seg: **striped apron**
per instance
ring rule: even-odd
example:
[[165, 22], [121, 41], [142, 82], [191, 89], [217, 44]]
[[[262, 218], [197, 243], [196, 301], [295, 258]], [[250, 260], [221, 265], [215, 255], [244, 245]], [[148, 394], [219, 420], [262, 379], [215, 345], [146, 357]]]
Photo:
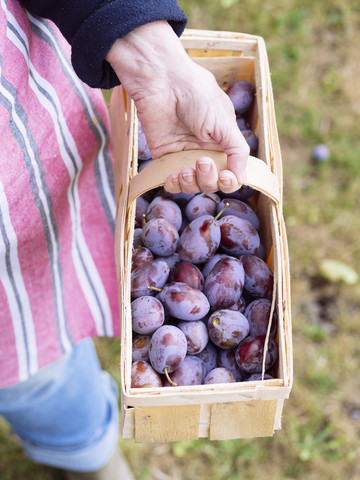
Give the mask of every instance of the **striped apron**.
[[30, 15], [16, 0], [1, 0], [0, 17], [0, 388], [25, 380], [40, 368], [56, 360], [82, 339], [89, 336], [119, 336], [119, 330], [116, 277], [113, 252], [113, 242], [115, 207], [113, 187], [112, 157], [109, 143], [107, 110], [101, 91], [90, 88], [80, 81], [71, 67], [69, 46], [52, 22]]

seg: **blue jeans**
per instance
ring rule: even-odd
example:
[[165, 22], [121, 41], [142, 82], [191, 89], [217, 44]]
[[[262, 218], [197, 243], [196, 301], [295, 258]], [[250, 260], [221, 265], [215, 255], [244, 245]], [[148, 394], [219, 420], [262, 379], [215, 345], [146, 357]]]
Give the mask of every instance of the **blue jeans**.
[[0, 413], [9, 423], [21, 442], [25, 454], [33, 461], [59, 468], [78, 471], [88, 471], [97, 470], [107, 463], [114, 451], [118, 438], [118, 394], [116, 384], [109, 374], [101, 370], [93, 343], [89, 338], [79, 343], [72, 352], [53, 364], [44, 368], [28, 380], [7, 388], [0, 389]]

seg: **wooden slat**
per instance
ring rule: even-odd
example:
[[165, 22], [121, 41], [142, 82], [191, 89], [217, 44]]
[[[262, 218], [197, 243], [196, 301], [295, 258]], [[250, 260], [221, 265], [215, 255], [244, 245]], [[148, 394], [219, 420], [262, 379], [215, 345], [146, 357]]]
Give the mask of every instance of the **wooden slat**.
[[241, 50], [226, 50], [218, 49], [220, 50], [212, 49], [205, 49], [191, 48], [187, 48], [186, 51], [189, 56], [193, 58], [200, 57], [238, 57], [243, 56], [243, 51]]
[[241, 51], [245, 55], [253, 55], [257, 47], [258, 37], [230, 32], [218, 32], [202, 30], [185, 30], [181, 38], [182, 43], [185, 49], [219, 50]]
[[277, 401], [273, 400], [267, 401], [235, 402], [216, 404], [212, 405], [211, 412], [210, 440], [220, 440], [242, 438], [249, 438], [269, 436], [273, 435], [277, 411]]
[[265, 382], [260, 382], [256, 385], [247, 385], [241, 382], [237, 384], [233, 384], [231, 388], [227, 388], [227, 385], [218, 385], [211, 390], [204, 388], [200, 388], [207, 386], [189, 387], [176, 387], [164, 389], [163, 388], [153, 389], [127, 389], [122, 396], [122, 400], [125, 405], [137, 407], [142, 406], [147, 406], [160, 407], [170, 405], [176, 406], [183, 405], [208, 404], [216, 402], [226, 402], [233, 401], [238, 402], [242, 401], [263, 400], [282, 400], [288, 398], [290, 392], [289, 388], [282, 386], [273, 386], [269, 385]]
[[135, 408], [130, 407], [130, 408], [126, 407], [122, 402], [121, 407], [121, 432], [122, 438], [129, 439], [130, 439], [134, 438], [135, 428]]
[[254, 69], [254, 58], [236, 57], [192, 57], [193, 61], [210, 71], [215, 77], [218, 83], [222, 89], [226, 89], [231, 85], [237, 81], [244, 80], [251, 81]]
[[[139, 173], [135, 177], [131, 179], [130, 184], [128, 202], [129, 206], [139, 196], [152, 188], [156, 187], [163, 186], [168, 175], [175, 171], [180, 171], [185, 167], [190, 167], [194, 168], [198, 158], [202, 156], [207, 156], [213, 159], [219, 172], [227, 167], [227, 158], [224, 152], [205, 150], [184, 150], [164, 155], [152, 161]], [[249, 156], [245, 170], [246, 180], [245, 184], [259, 191], [271, 199], [276, 204], [280, 203], [277, 179], [271, 172], [264, 162], [255, 157]]]
[[199, 439], [199, 431], [200, 405], [188, 405], [175, 408], [171, 406], [161, 407], [139, 407], [135, 409], [135, 430], [134, 437], [136, 442], [144, 442], [148, 443], [157, 442], [168, 442]]

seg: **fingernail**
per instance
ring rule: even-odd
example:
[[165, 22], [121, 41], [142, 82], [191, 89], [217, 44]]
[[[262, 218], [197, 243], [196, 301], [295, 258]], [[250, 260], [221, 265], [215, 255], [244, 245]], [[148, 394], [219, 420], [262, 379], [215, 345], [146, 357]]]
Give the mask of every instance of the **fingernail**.
[[194, 174], [192, 173], [184, 173], [183, 175], [182, 173], [182, 178], [184, 182], [189, 184], [193, 183], [194, 179]]
[[210, 169], [211, 167], [209, 162], [203, 160], [199, 160], [201, 161], [198, 161], [198, 167], [200, 172], [206, 174], [210, 172]]
[[220, 184], [226, 187], [231, 185], [232, 182], [231, 181], [229, 178], [225, 177], [226, 178], [220, 178], [219, 180]]
[[179, 181], [178, 177], [176, 177], [172, 179], [172, 184], [177, 187], [178, 185], [179, 187]]

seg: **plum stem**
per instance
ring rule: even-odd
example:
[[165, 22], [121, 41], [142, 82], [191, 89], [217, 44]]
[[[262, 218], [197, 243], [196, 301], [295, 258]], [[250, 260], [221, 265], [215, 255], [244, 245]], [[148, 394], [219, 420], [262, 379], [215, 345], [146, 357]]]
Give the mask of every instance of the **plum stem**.
[[203, 193], [203, 195], [209, 198], [214, 201], [218, 206], [220, 202], [215, 198], [210, 195], [211, 194]]
[[147, 288], [151, 290], [155, 290], [159, 292], [163, 291], [161, 290], [163, 289], [153, 286], [148, 286]]
[[214, 218], [215, 221], [219, 220], [218, 219], [222, 214], [225, 210], [225, 209], [229, 207], [229, 203], [227, 202], [226, 202], [223, 208]]
[[144, 212], [142, 215], [142, 227], [144, 227], [146, 223], [146, 215]]
[[172, 386], [177, 386], [177, 382], [176, 384], [170, 377], [168, 373], [168, 369], [167, 366], [164, 370], [164, 373], [167, 379]]

